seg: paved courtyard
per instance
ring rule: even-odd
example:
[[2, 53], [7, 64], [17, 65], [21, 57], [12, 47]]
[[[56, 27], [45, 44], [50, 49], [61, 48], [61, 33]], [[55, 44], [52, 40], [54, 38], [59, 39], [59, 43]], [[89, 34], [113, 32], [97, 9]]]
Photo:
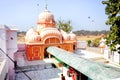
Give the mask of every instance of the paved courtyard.
[[[25, 72], [32, 80], [61, 80], [61, 74], [63, 73], [66, 79], [67, 80], [72, 80], [72, 78], [67, 76], [66, 72], [67, 70], [67, 68], [63, 67], [61, 67], [57, 68], [53, 66], [53, 62], [54, 62], [52, 58], [50, 59], [45, 59], [42, 61], [43, 60], [32, 61], [28, 61], [25, 56], [24, 52], [20, 52], [15, 54], [17, 55], [16, 57], [17, 63], [20, 68], [19, 70], [19, 67], [16, 71], [15, 78], [15, 80], [30, 80], [25, 76], [26, 75], [22, 73], [21, 70]], [[77, 57], [81, 57], [92, 60], [98, 62], [102, 62], [103, 64], [106, 60], [103, 58], [103, 54], [94, 53], [89, 51], [83, 50], [78, 49], [78, 50], [75, 51], [75, 56]]]
[[72, 80], [72, 78], [67, 76], [66, 71], [68, 70], [64, 67], [61, 67], [57, 68], [53, 65], [53, 61], [52, 57], [51, 59], [38, 60], [34, 61], [28, 61], [25, 56], [24, 53], [25, 52], [19, 52], [15, 54], [17, 55], [16, 58], [18, 67], [19, 66], [16, 70], [15, 76], [15, 80], [28, 80], [30, 79], [26, 77], [25, 74], [31, 78], [33, 80], [61, 80], [61, 74], [65, 74], [64, 75], [66, 79], [67, 80]]

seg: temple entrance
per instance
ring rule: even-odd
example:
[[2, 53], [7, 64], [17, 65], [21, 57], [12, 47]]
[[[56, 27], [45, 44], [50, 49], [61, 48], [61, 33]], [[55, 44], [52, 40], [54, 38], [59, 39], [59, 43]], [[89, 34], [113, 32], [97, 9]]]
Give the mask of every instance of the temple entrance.
[[73, 45], [73, 50], [77, 49], [76, 48], [76, 45]]
[[44, 58], [49, 58], [50, 56], [51, 55], [47, 52], [47, 48], [48, 48], [47, 46], [44, 50]]

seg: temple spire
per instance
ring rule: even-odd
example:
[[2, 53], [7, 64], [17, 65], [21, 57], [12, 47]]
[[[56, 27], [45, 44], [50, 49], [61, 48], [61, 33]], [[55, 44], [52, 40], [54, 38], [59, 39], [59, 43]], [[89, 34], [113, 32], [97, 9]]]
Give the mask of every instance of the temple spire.
[[45, 8], [47, 10], [48, 10], [47, 6], [48, 8], [47, 0], [45, 0], [45, 5], [46, 3]]

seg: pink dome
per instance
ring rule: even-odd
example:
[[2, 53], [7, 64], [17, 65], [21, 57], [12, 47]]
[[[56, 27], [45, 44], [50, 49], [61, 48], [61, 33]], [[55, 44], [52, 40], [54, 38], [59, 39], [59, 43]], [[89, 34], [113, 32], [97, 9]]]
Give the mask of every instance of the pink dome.
[[39, 42], [41, 39], [40, 35], [32, 35], [30, 36], [26, 36], [25, 38], [27, 42]]
[[35, 42], [38, 41], [42, 40], [41, 39], [40, 35], [34, 35], [34, 37], [33, 37]]
[[25, 41], [30, 42], [37, 42], [41, 40], [41, 38], [39, 34], [32, 28], [26, 33], [25, 40]]
[[69, 40], [70, 38], [70, 37], [65, 31], [61, 30], [61, 34], [62, 34], [64, 40]]
[[32, 35], [30, 36], [27, 37], [27, 42], [34, 42], [34, 35]]
[[69, 36], [70, 36], [70, 40], [76, 40], [76, 35], [74, 33], [70, 33]]
[[55, 23], [53, 14], [49, 11], [47, 9], [39, 15], [38, 23]]
[[46, 28], [42, 29], [40, 34], [41, 38], [42, 38], [49, 35], [52, 36], [56, 36], [61, 37], [61, 33], [56, 29], [58, 28]]
[[34, 29], [33, 27], [31, 28], [27, 31], [26, 36], [33, 35], [38, 35], [38, 34]]
[[40, 34], [42, 42], [43, 41], [45, 41], [45, 39], [52, 37], [57, 38], [61, 41], [59, 42], [62, 42], [62, 37], [61, 33], [56, 29], [58, 28], [46, 28], [42, 29]]
[[66, 33], [67, 34], [63, 34], [63, 39], [65, 40], [69, 40], [70, 38], [70, 36]]

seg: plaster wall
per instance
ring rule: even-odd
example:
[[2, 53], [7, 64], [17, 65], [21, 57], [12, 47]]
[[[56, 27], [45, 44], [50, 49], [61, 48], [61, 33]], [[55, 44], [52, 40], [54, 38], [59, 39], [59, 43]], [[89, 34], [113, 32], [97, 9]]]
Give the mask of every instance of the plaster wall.
[[6, 42], [7, 41], [6, 36], [6, 30], [2, 29], [0, 29], [0, 48], [6, 53], [7, 53]]
[[7, 33], [7, 50], [14, 49], [18, 50], [17, 49], [17, 31], [12, 30], [8, 30]]

